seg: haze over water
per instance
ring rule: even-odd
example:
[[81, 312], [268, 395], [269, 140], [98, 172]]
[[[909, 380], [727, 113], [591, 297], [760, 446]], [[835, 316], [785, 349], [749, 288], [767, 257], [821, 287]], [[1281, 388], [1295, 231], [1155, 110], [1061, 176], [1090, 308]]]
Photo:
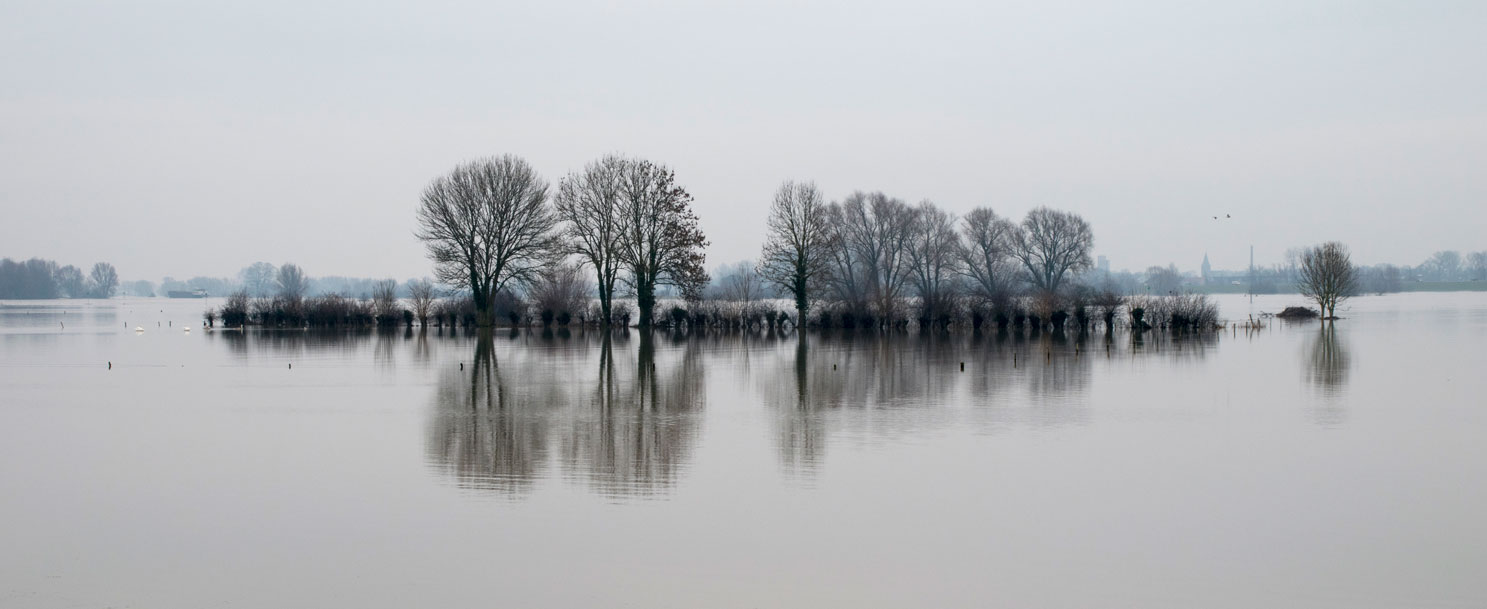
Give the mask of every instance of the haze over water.
[[[200, 300], [131, 299], [0, 303], [0, 589], [0, 607], [347, 607], [626, 606], [663, 607], [1470, 607], [1487, 605], [1487, 456], [1481, 345], [1487, 337], [1487, 293], [1416, 293], [1356, 298], [1330, 333], [1313, 322], [1176, 339], [1162, 332], [1039, 336], [812, 333], [772, 335], [501, 331], [485, 342], [465, 332], [203, 331]], [[1296, 297], [1218, 297], [1226, 319], [1280, 309]]]

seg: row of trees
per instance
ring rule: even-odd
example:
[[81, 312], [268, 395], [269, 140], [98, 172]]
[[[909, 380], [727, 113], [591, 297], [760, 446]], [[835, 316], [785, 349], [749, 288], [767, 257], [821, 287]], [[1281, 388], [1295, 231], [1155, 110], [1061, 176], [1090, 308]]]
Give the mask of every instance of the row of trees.
[[1437, 252], [1419, 265], [1411, 269], [1412, 278], [1421, 281], [1453, 282], [1458, 281], [1487, 281], [1487, 251], [1469, 252], [1464, 255], [1456, 251], [1446, 250]]
[[[794, 301], [795, 323], [806, 323], [813, 309], [824, 303], [855, 325], [889, 326], [910, 321], [947, 323], [950, 318], [1026, 317], [1058, 325], [1062, 318], [1090, 319], [1088, 310], [1098, 310], [1107, 323], [1128, 292], [1102, 275], [1090, 275], [1094, 235], [1088, 222], [1076, 214], [1040, 206], [1016, 222], [982, 206], [959, 218], [926, 200], [914, 205], [881, 192], [856, 192], [830, 203], [814, 183], [787, 181], [776, 190], [767, 221], [767, 235], [758, 262], [750, 268], [724, 268], [708, 296], [746, 302], [768, 294], [788, 295]], [[587, 293], [598, 297], [598, 311], [586, 321], [610, 323], [621, 288], [636, 296], [640, 326], [655, 324], [657, 286], [673, 286], [689, 303], [701, 300], [711, 279], [703, 269], [705, 240], [692, 207], [692, 198], [667, 167], [645, 160], [610, 154], [562, 178], [554, 190], [523, 159], [508, 155], [471, 161], [432, 181], [423, 192], [418, 210], [418, 236], [425, 244], [440, 282], [469, 293], [478, 325], [492, 324], [497, 301], [522, 288], [546, 320], [556, 312], [585, 317]], [[1297, 251], [1284, 280], [1316, 301], [1328, 318], [1342, 299], [1362, 291], [1397, 291], [1405, 273], [1394, 267], [1355, 268], [1343, 245], [1331, 243]], [[1182, 295], [1182, 275], [1172, 266], [1150, 268], [1142, 280], [1148, 296]], [[1206, 320], [1212, 315], [1204, 302], [1173, 318]], [[678, 308], [669, 312], [668, 322], [703, 318]]]
[[[590, 269], [602, 324], [612, 320], [614, 299], [623, 287], [636, 296], [640, 326], [653, 324], [657, 286], [674, 286], [686, 301], [700, 300], [710, 280], [703, 268], [706, 241], [692, 207], [692, 199], [669, 168], [646, 160], [610, 154], [561, 179], [555, 192], [523, 159], [509, 155], [468, 162], [435, 179], [423, 192], [418, 212], [419, 231], [441, 282], [470, 292], [480, 325], [493, 323], [492, 304], [497, 294], [520, 285], [532, 292], [553, 292], [556, 285], [574, 285], [568, 259]], [[942, 318], [963, 293], [989, 303], [1006, 302], [1024, 290], [1058, 295], [1070, 277], [1090, 267], [1093, 232], [1079, 215], [1045, 208], [1034, 209], [1018, 224], [982, 207], [960, 219], [927, 201], [914, 206], [880, 192], [855, 192], [841, 201], [828, 203], [814, 184], [787, 182], [777, 191], [768, 222], [768, 236], [756, 273], [734, 273], [722, 290], [746, 300], [762, 288], [756, 277], [795, 298], [797, 319], [804, 319], [815, 301], [838, 301], [855, 317], [890, 323], [904, 318], [909, 299], [917, 301], [921, 318]]]
[[645, 160], [610, 154], [561, 179], [554, 197], [547, 182], [523, 159], [508, 155], [469, 162], [436, 179], [424, 190], [418, 212], [418, 236], [425, 244], [440, 282], [462, 288], [471, 294], [479, 326], [493, 323], [493, 302], [504, 289], [550, 282], [567, 259], [575, 258], [593, 271], [600, 308], [600, 323], [610, 323], [617, 286], [624, 285], [636, 295], [641, 326], [651, 326], [658, 286], [676, 286], [687, 298], [698, 298], [710, 280], [703, 267], [706, 241], [691, 206], [692, 198], [667, 167]]
[[110, 298], [118, 290], [119, 282], [117, 271], [111, 264], [103, 262], [96, 263], [86, 277], [80, 269], [72, 265], [60, 266], [54, 261], [36, 258], [18, 262], [7, 258], [0, 261], [0, 299], [48, 299], [64, 297], [73, 298]]
[[1041, 207], [1030, 211], [1019, 224], [1000, 216], [988, 207], [976, 208], [961, 219], [926, 200], [914, 206], [880, 192], [855, 192], [838, 202], [827, 203], [814, 183], [785, 182], [776, 192], [769, 216], [766, 239], [756, 271], [766, 280], [794, 298], [798, 319], [805, 319], [815, 301], [839, 301], [854, 317], [889, 323], [904, 316], [907, 299], [917, 299], [920, 320], [940, 319], [949, 313], [956, 298], [964, 295], [993, 307], [1003, 307], [1019, 293], [1058, 294], [1066, 291], [1068, 279], [1092, 266], [1093, 234], [1089, 224], [1076, 214]]

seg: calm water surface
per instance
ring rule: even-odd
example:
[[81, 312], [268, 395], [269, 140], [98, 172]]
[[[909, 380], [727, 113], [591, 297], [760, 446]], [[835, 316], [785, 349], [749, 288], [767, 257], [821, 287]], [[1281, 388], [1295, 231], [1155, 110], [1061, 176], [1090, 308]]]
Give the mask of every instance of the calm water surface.
[[[1160, 334], [1078, 337], [789, 335], [679, 337], [641, 334], [498, 332], [491, 341], [446, 333], [205, 332], [200, 326], [201, 300], [0, 302], [0, 607], [1483, 607], [1487, 599], [1487, 293], [1359, 297], [1330, 334], [1313, 322], [1181, 340]], [[1296, 303], [1294, 297], [1222, 298], [1223, 315], [1236, 319]]]

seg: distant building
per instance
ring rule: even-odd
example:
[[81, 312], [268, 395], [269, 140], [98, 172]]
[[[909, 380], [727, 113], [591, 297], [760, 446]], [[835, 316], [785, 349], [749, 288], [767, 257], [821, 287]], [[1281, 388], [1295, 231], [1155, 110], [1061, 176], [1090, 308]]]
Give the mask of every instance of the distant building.
[[1097, 258], [1096, 268], [1104, 274], [1108, 275], [1110, 271], [1109, 262], [1108, 258], [1103, 255], [1099, 255]]
[[1210, 283], [1211, 273], [1212, 270], [1208, 256], [1205, 252], [1201, 267], [1201, 277], [1203, 285], [1207, 285]]

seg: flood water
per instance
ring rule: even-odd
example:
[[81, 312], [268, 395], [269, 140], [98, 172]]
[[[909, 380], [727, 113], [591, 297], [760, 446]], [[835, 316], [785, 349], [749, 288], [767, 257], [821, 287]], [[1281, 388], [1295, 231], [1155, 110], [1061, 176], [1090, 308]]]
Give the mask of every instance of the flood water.
[[[497, 331], [491, 340], [446, 332], [203, 331], [200, 300], [41, 301], [0, 303], [0, 607], [1455, 607], [1487, 605], [1487, 293], [1411, 294], [1356, 298], [1331, 333], [1315, 322], [1189, 338], [1119, 332], [1114, 337], [823, 334], [678, 337], [667, 334]], [[1220, 297], [1223, 315], [1232, 320], [1298, 303], [1296, 297]]]

